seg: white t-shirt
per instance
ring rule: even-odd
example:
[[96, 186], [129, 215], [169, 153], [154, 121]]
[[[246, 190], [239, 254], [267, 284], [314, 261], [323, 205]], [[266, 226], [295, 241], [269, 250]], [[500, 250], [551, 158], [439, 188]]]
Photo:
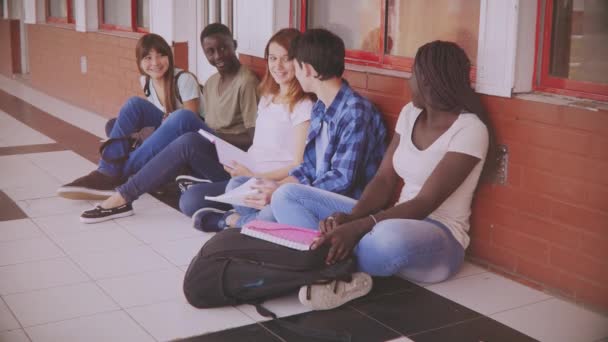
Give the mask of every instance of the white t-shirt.
[[457, 152], [467, 154], [481, 159], [464, 181], [429, 217], [444, 224], [465, 249], [469, 243], [470, 239], [467, 233], [469, 229], [469, 219], [471, 212], [471, 202], [482, 170], [488, 147], [489, 141], [488, 130], [481, 120], [473, 113], [461, 113], [448, 130], [444, 133], [425, 150], [420, 150], [412, 143], [412, 135], [414, 123], [422, 110], [416, 107], [412, 103], [408, 103], [402, 110], [398, 119], [395, 130], [400, 136], [400, 141], [393, 158], [393, 163], [396, 173], [403, 179], [405, 184], [401, 192], [398, 203], [402, 203], [412, 199], [417, 195], [428, 178], [437, 165], [447, 152]]
[[295, 105], [290, 114], [288, 104], [280, 104], [272, 103], [272, 96], [263, 96], [258, 105], [258, 113], [255, 126], [255, 132], [253, 142], [248, 152], [256, 162], [260, 172], [269, 172], [288, 165], [294, 161], [294, 151], [297, 143], [295, 132], [295, 126], [310, 120], [311, 112], [313, 104], [312, 100], [306, 99], [301, 101]]
[[[199, 85], [194, 76], [184, 71], [179, 77], [177, 84], [182, 101], [185, 102], [200, 97], [200, 90]], [[149, 83], [150, 95], [146, 98], [164, 113], [166, 108], [161, 103], [154, 87], [154, 82], [150, 81]], [[183, 103], [179, 101], [176, 96], [176, 101], [177, 109], [183, 108]], [[145, 76], [141, 75], [140, 80], [142, 88], [145, 86]], [[174, 75], [183, 70], [174, 67]], [[202, 108], [202, 102], [201, 100], [199, 107]], [[199, 114], [203, 113], [199, 108]]]

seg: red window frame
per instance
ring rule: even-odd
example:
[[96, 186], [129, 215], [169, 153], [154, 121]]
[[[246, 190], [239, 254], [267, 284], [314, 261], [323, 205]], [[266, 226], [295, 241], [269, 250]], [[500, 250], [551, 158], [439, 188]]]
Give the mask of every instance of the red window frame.
[[75, 22], [73, 15], [73, 11], [72, 4], [70, 0], [62, 0], [66, 2], [67, 13], [67, 17], [54, 17], [50, 16], [50, 0], [46, 0], [45, 3], [45, 7], [47, 15], [46, 20], [46, 21], [51, 23], [70, 24], [74, 24]]
[[99, 0], [100, 28], [104, 30], [133, 32], [146, 33], [150, 32], [148, 28], [137, 26], [137, 13], [138, 8], [137, 4], [137, 0], [131, 0], [131, 26], [126, 26], [110, 24], [105, 24], [105, 11], [104, 0]]
[[[552, 41], [551, 37], [553, 26], [553, 20], [554, 0], [545, 0], [545, 4], [544, 13], [542, 8], [543, 0], [538, 0], [538, 9], [536, 49], [536, 65], [535, 69], [538, 76], [537, 82], [535, 82], [535, 89], [541, 91], [554, 93], [603, 101], [608, 101], [608, 84], [604, 84], [573, 80], [552, 76], [549, 71], [551, 49]], [[538, 47], [542, 37], [542, 48]], [[544, 20], [540, 20], [544, 15]], [[541, 54], [540, 59], [538, 54]]]

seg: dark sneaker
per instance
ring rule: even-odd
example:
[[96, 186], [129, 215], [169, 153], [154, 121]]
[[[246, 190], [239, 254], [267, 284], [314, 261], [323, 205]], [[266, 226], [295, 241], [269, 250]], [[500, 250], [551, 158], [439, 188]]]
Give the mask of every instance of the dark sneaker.
[[306, 285], [301, 287], [299, 293], [299, 300], [305, 306], [314, 310], [326, 310], [338, 307], [356, 298], [366, 295], [372, 289], [373, 281], [370, 275], [362, 272], [357, 272], [352, 274], [352, 278], [350, 282], [338, 280], [323, 284]]
[[57, 191], [58, 195], [63, 198], [79, 200], [104, 200], [116, 193], [115, 188], [121, 184], [118, 178], [107, 176], [95, 170], [85, 176], [81, 177], [70, 183], [61, 186]]
[[133, 210], [132, 205], [128, 203], [118, 207], [113, 208], [105, 209], [98, 205], [94, 208], [83, 212], [80, 217], [80, 221], [84, 223], [97, 223], [113, 219], [130, 216], [134, 214]]
[[193, 223], [193, 227], [198, 230], [206, 232], [218, 232], [226, 228], [227, 228], [226, 219], [229, 215], [233, 213], [232, 211], [225, 211], [213, 208], [202, 208], [195, 212], [192, 217]]
[[211, 183], [211, 181], [207, 179], [197, 178], [193, 176], [187, 175], [181, 175], [177, 177], [176, 177], [175, 181], [182, 194], [188, 190], [188, 188], [194, 185], [202, 183]]

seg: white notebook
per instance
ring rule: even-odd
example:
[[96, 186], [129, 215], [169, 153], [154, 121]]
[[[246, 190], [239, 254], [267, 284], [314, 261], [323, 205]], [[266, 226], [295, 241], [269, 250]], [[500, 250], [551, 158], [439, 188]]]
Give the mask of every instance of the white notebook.
[[256, 164], [249, 154], [235, 146], [216, 136], [200, 128], [199, 133], [200, 134], [214, 144], [215, 144], [219, 160], [220, 163], [226, 166], [231, 167], [233, 162], [237, 162], [242, 165], [243, 165], [253, 172], [258, 172]]
[[250, 207], [244, 201], [248, 195], [257, 193], [257, 190], [250, 187], [255, 184], [257, 180], [256, 178], [252, 178], [238, 187], [231, 190], [221, 195], [217, 196], [205, 196], [205, 199], [234, 205]]

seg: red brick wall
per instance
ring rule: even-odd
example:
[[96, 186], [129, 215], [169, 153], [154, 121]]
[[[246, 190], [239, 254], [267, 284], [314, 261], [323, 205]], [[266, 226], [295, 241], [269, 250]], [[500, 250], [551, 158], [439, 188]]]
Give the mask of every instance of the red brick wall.
[[[507, 186], [482, 185], [474, 203], [471, 233], [471, 245], [468, 251], [469, 258], [507, 276], [529, 285], [565, 296], [580, 302], [608, 310], [608, 137], [608, 112], [588, 110], [516, 99], [508, 99], [491, 96], [482, 96], [482, 100], [493, 121], [499, 142], [509, 147], [509, 173]], [[383, 113], [387, 124], [393, 129], [400, 110], [411, 98], [406, 79], [346, 70], [345, 77], [355, 89], [372, 100]], [[259, 74], [264, 72], [264, 59], [241, 55], [241, 60]]]
[[[30, 53], [30, 68], [32, 85], [50, 95], [63, 99], [81, 107], [101, 114], [107, 117], [115, 117], [122, 104], [130, 97], [143, 94], [139, 81], [139, 74], [135, 60], [135, 45], [138, 37], [126, 38], [101, 33], [89, 32], [85, 33], [56, 26], [40, 24], [41, 25], [28, 25], [28, 45]], [[80, 56], [87, 56], [87, 72], [82, 74], [80, 68]]]
[[20, 43], [19, 21], [12, 19], [0, 19], [0, 73], [9, 77], [16, 73], [20, 73], [21, 68]]

